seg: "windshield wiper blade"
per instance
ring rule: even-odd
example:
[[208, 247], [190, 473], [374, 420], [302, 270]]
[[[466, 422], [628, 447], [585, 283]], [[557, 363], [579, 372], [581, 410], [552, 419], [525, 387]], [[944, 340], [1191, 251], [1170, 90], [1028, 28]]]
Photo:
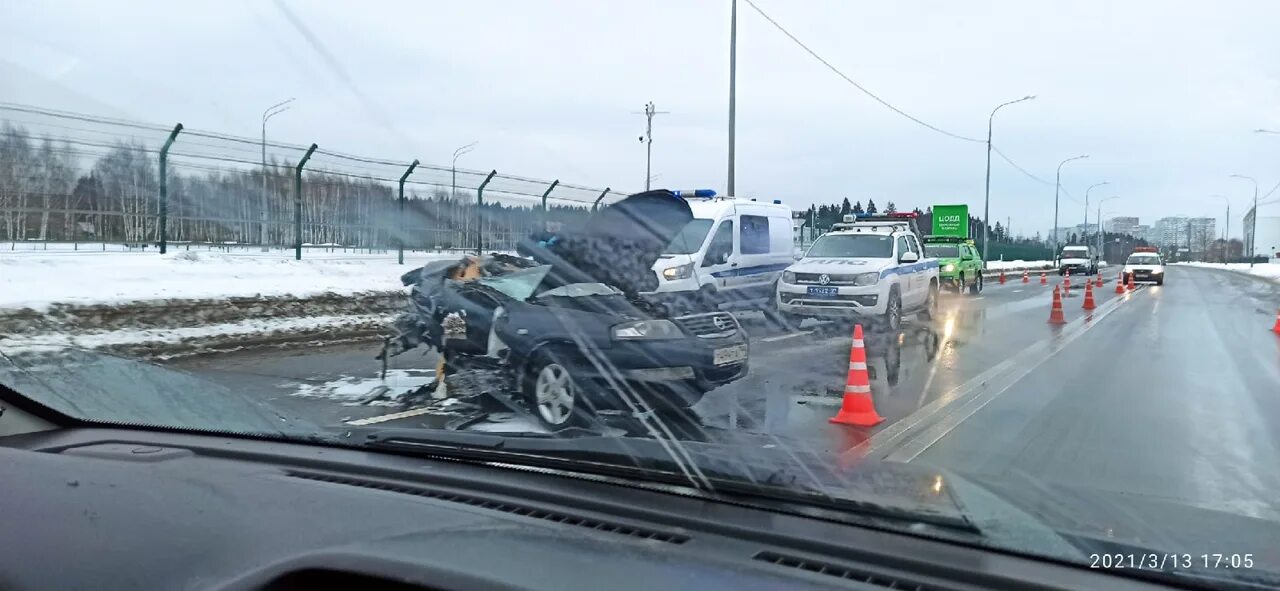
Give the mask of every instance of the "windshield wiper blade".
[[[393, 428], [353, 429], [348, 437], [365, 439], [361, 445], [374, 449], [473, 461], [515, 464], [671, 485], [689, 486], [705, 493], [724, 493], [761, 499], [776, 503], [799, 503], [813, 508], [896, 522], [921, 523], [979, 536], [982, 532], [955, 507], [949, 512], [927, 507], [911, 508], [859, 499], [857, 490], [845, 490], [849, 495], [833, 496], [829, 494], [838, 484], [821, 491], [807, 486], [808, 479], [780, 457], [740, 457], [744, 450], [723, 445], [689, 441], [700, 468], [713, 488], [708, 490], [686, 476], [658, 441], [649, 439], [600, 436], [586, 431], [580, 437], [535, 433], [486, 433]], [[733, 452], [738, 458], [724, 457], [726, 452]]]

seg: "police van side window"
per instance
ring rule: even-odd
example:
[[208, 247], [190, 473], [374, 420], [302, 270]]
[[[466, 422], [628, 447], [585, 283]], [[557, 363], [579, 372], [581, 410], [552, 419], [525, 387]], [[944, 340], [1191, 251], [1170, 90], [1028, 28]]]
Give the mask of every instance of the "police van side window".
[[745, 255], [752, 254], [766, 254], [770, 252], [769, 222], [767, 216], [741, 215], [740, 220], [741, 227], [740, 234], [740, 245], [741, 253]]
[[908, 241], [906, 236], [899, 236], [897, 239], [897, 255], [900, 259], [903, 254], [908, 252], [912, 252], [911, 246]]

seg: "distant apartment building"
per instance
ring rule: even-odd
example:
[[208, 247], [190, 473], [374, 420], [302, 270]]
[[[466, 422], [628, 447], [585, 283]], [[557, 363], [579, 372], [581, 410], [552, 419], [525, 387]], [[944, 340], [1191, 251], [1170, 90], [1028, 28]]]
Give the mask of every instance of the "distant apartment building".
[[1130, 236], [1139, 237], [1139, 217], [1118, 216], [1110, 219], [1104, 223], [1104, 227], [1107, 232], [1129, 235]]
[[1188, 239], [1192, 251], [1199, 252], [1205, 251], [1214, 240], [1218, 238], [1216, 231], [1216, 218], [1208, 217], [1198, 217], [1188, 219]]
[[1148, 240], [1157, 245], [1164, 247], [1174, 247], [1186, 244], [1187, 228], [1189, 218], [1182, 216], [1172, 216], [1158, 219], [1153, 227], [1151, 236]]

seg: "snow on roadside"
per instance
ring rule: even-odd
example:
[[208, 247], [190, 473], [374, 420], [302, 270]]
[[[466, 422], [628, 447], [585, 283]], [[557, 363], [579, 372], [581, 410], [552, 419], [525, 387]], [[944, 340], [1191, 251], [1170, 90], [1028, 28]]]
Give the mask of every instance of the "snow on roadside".
[[87, 349], [107, 349], [124, 346], [151, 345], [170, 345], [201, 340], [227, 342], [240, 338], [268, 334], [282, 334], [313, 331], [334, 331], [361, 326], [385, 325], [391, 319], [388, 315], [362, 315], [358, 316], [317, 316], [294, 318], [272, 318], [211, 325], [175, 328], [133, 329], [71, 333], [47, 333], [0, 338], [0, 350], [8, 352], [23, 350], [37, 350], [68, 347]]
[[1013, 260], [1011, 261], [987, 261], [986, 266], [987, 270], [1014, 269], [1051, 268], [1055, 265], [1053, 261], [1043, 260], [1028, 261], [1020, 260]]
[[410, 392], [433, 381], [436, 373], [434, 369], [392, 369], [387, 371], [385, 381], [380, 376], [370, 377], [344, 376], [322, 383], [305, 383], [293, 385], [294, 390], [289, 396], [308, 398], [322, 398], [341, 402], [347, 405], [354, 405], [371, 396], [376, 389], [385, 386], [387, 390], [382, 398], [368, 403], [368, 405], [391, 406], [398, 404], [401, 397]]
[[1179, 262], [1171, 264], [1222, 269], [1229, 270], [1258, 276], [1270, 279], [1274, 281], [1280, 281], [1280, 263], [1258, 263], [1250, 267], [1250, 263], [1218, 263], [1196, 262]]
[[46, 312], [52, 304], [116, 304], [139, 301], [269, 296], [309, 296], [326, 293], [343, 295], [404, 290], [398, 278], [405, 272], [430, 261], [458, 259], [459, 253], [406, 253], [404, 266], [397, 264], [394, 252], [376, 254], [305, 252], [301, 262], [280, 251], [261, 253], [249, 250], [227, 252], [180, 250], [163, 255], [152, 252], [32, 251], [34, 250], [0, 251], [0, 310], [28, 308]]

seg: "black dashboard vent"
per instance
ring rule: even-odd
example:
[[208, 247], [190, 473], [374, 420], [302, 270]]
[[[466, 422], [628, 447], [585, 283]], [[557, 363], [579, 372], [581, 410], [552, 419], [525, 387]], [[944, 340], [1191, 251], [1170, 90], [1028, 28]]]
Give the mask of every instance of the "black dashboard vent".
[[455, 503], [578, 527], [590, 529], [596, 531], [673, 544], [682, 544], [690, 540], [685, 534], [661, 531], [605, 521], [597, 519], [476, 496], [430, 489], [416, 486], [311, 472], [289, 471], [287, 475], [296, 478], [417, 496]]
[[896, 590], [913, 591], [955, 591], [950, 587], [946, 587], [931, 583], [926, 583], [905, 578], [853, 567], [766, 551], [762, 551], [753, 556], [754, 560], [765, 562], [780, 566], [804, 570], [818, 574], [830, 576]]

